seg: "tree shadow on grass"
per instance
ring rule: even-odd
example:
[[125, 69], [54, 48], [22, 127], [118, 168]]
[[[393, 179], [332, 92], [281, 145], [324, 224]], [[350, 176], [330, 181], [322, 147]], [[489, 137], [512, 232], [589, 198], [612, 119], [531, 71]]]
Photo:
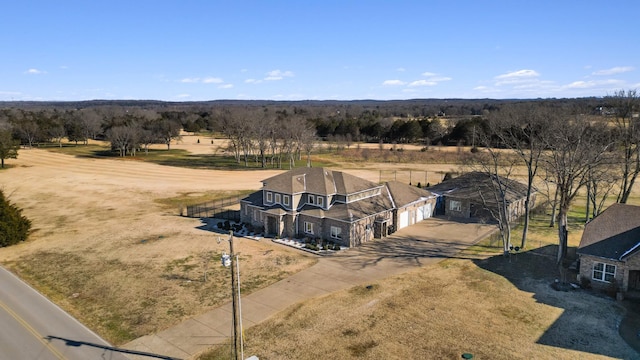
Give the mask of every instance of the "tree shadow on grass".
[[[617, 346], [603, 346], [603, 341], [605, 334], [613, 334], [618, 337], [618, 326], [624, 312], [620, 304], [604, 294], [589, 290], [579, 289], [573, 289], [565, 291], [555, 291], [552, 286], [560, 274], [555, 257], [557, 250], [557, 245], [549, 245], [537, 249], [516, 254], [506, 257], [499, 255], [485, 259], [473, 260], [479, 267], [502, 276], [516, 286], [519, 290], [531, 293], [537, 302], [562, 309], [562, 314], [537, 340], [538, 344], [618, 358], [632, 359], [640, 359], [640, 354], [634, 357], [632, 348]], [[566, 278], [571, 282], [575, 282], [575, 273], [570, 273]], [[621, 338], [612, 339], [616, 344], [623, 343]]]

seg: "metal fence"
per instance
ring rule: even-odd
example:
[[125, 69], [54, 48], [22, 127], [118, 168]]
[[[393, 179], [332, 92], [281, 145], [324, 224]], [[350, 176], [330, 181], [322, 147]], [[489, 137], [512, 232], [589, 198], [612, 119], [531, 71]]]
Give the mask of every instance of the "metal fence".
[[211, 201], [186, 207], [186, 216], [196, 218], [215, 218], [229, 220], [240, 221], [240, 204], [241, 196]]

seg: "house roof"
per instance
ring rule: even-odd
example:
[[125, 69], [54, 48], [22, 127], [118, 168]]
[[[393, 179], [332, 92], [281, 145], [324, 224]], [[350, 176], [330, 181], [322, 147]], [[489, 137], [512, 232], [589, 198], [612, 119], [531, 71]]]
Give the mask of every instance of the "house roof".
[[396, 181], [391, 181], [386, 183], [386, 185], [390, 192], [396, 207], [400, 208], [407, 205], [417, 201], [436, 196], [429, 191], [413, 186], [409, 185]]
[[321, 218], [325, 217], [348, 222], [355, 221], [393, 209], [393, 204], [386, 188], [383, 188], [380, 194], [349, 203], [335, 203], [327, 210], [322, 209], [312, 205], [305, 205], [300, 211], [300, 213]]
[[527, 190], [527, 186], [515, 180], [492, 176], [486, 173], [480, 172], [469, 172], [427, 188], [431, 192], [440, 195], [467, 199], [479, 202], [483, 202], [483, 196], [486, 204], [495, 204], [495, 197], [493, 196], [494, 186], [499, 181], [506, 186], [507, 191], [505, 197], [507, 203], [526, 197]]
[[364, 179], [344, 173], [323, 168], [316, 168], [300, 167], [286, 172], [267, 179], [263, 180], [263, 189], [269, 191], [291, 194], [306, 192], [321, 195], [329, 195], [338, 194], [347, 195], [370, 189], [379, 187], [379, 185]]
[[577, 252], [581, 254], [591, 255], [616, 260], [622, 260], [640, 250], [640, 206], [629, 205], [625, 204], [613, 204], [586, 225]]

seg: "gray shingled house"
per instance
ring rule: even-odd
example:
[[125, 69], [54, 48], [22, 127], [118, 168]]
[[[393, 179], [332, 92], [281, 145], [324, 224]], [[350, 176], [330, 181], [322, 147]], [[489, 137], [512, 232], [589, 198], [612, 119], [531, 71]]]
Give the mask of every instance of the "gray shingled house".
[[[498, 205], [494, 193], [494, 187], [497, 181], [501, 181], [507, 187], [506, 198], [509, 215], [509, 221], [513, 222], [525, 213], [525, 205], [527, 186], [515, 180], [492, 176], [482, 172], [469, 172], [427, 188], [427, 190], [437, 195], [438, 199], [436, 214], [449, 216], [455, 218], [473, 218], [488, 221], [494, 221], [493, 213], [497, 214]], [[531, 208], [535, 207], [536, 191], [531, 194]]]
[[640, 292], [640, 206], [621, 204], [613, 204], [589, 222], [585, 227], [577, 252], [580, 260], [579, 279], [589, 279], [593, 288], [608, 290], [615, 286], [621, 292]]
[[377, 184], [361, 178], [341, 172], [322, 168], [297, 168], [264, 180], [262, 189], [241, 200], [241, 222], [264, 228], [264, 232], [269, 236], [300, 238], [306, 237], [323, 239], [345, 246], [355, 246], [373, 239], [385, 237], [397, 228], [396, 219], [412, 216], [411, 223], [430, 217], [435, 205], [435, 198], [427, 191], [399, 183]]

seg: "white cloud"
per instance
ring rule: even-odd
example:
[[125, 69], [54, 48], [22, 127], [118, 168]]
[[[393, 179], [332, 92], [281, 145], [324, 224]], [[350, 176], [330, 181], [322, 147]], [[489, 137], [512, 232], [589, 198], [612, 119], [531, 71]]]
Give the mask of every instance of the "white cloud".
[[512, 85], [525, 83], [529, 83], [538, 81], [539, 73], [533, 70], [524, 69], [499, 75], [494, 78], [496, 81], [495, 85], [499, 86], [506, 85]]
[[635, 68], [631, 66], [622, 66], [618, 67], [615, 67], [608, 69], [599, 70], [592, 73], [592, 75], [600, 76], [605, 75], [614, 75], [622, 73], [629, 72], [635, 70]]
[[474, 88], [473, 89], [473, 90], [480, 91], [490, 90], [489, 89], [487, 86], [478, 86]]
[[182, 99], [191, 97], [191, 95], [189, 94], [180, 94], [175, 97]]
[[426, 80], [418, 80], [410, 83], [408, 86], [412, 87], [427, 86], [433, 86], [437, 85], [437, 83], [436, 81]]
[[214, 77], [208, 77], [202, 80], [203, 83], [215, 83], [217, 84], [225, 82], [222, 79]]
[[225, 82], [220, 78], [212, 77], [200, 78], [196, 77], [194, 78], [184, 78], [179, 81], [182, 83], [200, 83], [209, 84], [213, 83], [215, 84], [219, 84]]
[[404, 85], [407, 83], [405, 82], [400, 80], [394, 79], [396, 80], [385, 80], [382, 85], [387, 86], [397, 86]]
[[449, 81], [453, 79], [450, 77], [440, 77], [435, 76], [431, 77], [427, 80], [434, 82], [438, 82]]
[[293, 72], [289, 71], [274, 70], [269, 72], [265, 75], [267, 75], [264, 79], [264, 80], [269, 81], [281, 80], [285, 77], [292, 77], [294, 76]]
[[435, 76], [437, 74], [430, 72], [425, 72], [421, 74], [422, 76], [431, 77]]
[[224, 84], [217, 87], [220, 89], [226, 89], [233, 88], [233, 84]]
[[252, 84], [257, 84], [262, 82], [262, 80], [259, 80], [251, 78], [249, 79], [247, 79], [243, 82], [247, 83]]
[[400, 67], [396, 69], [396, 71], [401, 72], [407, 71], [406, 70], [406, 69], [402, 67]]
[[27, 74], [34, 75], [43, 74], [47, 72], [38, 69], [32, 68], [29, 69], [24, 72]]
[[623, 84], [624, 82], [620, 80], [612, 79], [606, 80], [598, 80], [580, 81], [576, 81], [569, 84], [565, 86], [565, 88], [574, 89], [583, 89], [594, 88], [604, 86], [617, 86]]

